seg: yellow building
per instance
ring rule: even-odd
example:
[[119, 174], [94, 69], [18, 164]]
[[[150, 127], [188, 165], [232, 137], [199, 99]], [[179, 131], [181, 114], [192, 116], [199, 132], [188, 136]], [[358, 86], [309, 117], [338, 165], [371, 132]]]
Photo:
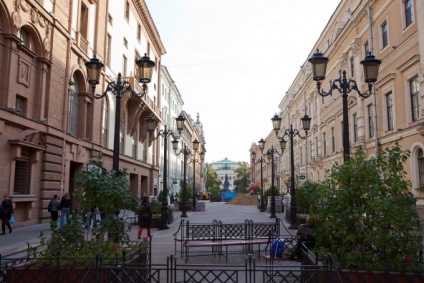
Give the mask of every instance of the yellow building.
[[[424, 195], [418, 190], [424, 183], [424, 82], [423, 77], [424, 59], [424, 1], [416, 0], [376, 0], [372, 1], [342, 0], [338, 6], [316, 43], [306, 57], [310, 58], [318, 50], [329, 58], [325, 80], [322, 83], [322, 90], [329, 91], [332, 82], [340, 77], [343, 70], [347, 72], [347, 78], [356, 81], [359, 90], [363, 93], [368, 92], [368, 85], [364, 80], [361, 62], [371, 52], [381, 63], [377, 81], [373, 87], [373, 93], [367, 98], [363, 98], [354, 90], [348, 93], [348, 114], [350, 149], [352, 155], [359, 146], [364, 147], [368, 156], [373, 157], [384, 148], [393, 146], [397, 142], [405, 150], [411, 151], [411, 157], [404, 165], [408, 177], [412, 183], [412, 192], [416, 197], [418, 206], [424, 206]], [[304, 176], [310, 180], [318, 181], [326, 178], [326, 171], [336, 162], [343, 163], [343, 119], [342, 94], [337, 90], [333, 90], [332, 96], [323, 97], [318, 93], [316, 83], [312, 78], [311, 64], [306, 60], [279, 105], [282, 122], [279, 136], [292, 125], [304, 135], [300, 118], [306, 113], [312, 117], [311, 127], [306, 139], [294, 137], [296, 187]], [[286, 185], [290, 178], [290, 169], [289, 142], [283, 156], [278, 156], [276, 168], [277, 181], [280, 190], [284, 192], [288, 190]], [[273, 146], [279, 149], [278, 142], [273, 131], [267, 137], [267, 147]], [[256, 182], [258, 179], [259, 165], [255, 165]]]

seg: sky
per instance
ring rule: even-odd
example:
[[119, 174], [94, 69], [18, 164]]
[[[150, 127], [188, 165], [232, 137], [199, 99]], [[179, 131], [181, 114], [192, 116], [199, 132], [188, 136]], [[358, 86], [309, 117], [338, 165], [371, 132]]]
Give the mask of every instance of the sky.
[[220, 161], [226, 158], [232, 161], [244, 161], [249, 162], [251, 145], [268, 136], [272, 129], [271, 117], [279, 111], [278, 106], [294, 80], [302, 65], [307, 59], [320, 35], [341, 0], [298, 0], [294, 1], [282, 0], [145, 0], [167, 53], [162, 56], [162, 64], [166, 66], [180, 93], [184, 102], [183, 109], [195, 119], [198, 112], [204, 131], [206, 152], [205, 157], [206, 162]]

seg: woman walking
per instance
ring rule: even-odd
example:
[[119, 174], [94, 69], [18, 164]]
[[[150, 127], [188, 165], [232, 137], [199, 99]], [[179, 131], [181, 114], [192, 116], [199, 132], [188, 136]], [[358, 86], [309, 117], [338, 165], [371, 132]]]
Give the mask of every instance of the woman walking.
[[139, 211], [139, 215], [138, 222], [139, 226], [138, 235], [138, 239], [141, 239], [141, 235], [144, 227], [147, 229], [147, 236], [150, 237], [151, 235], [151, 228], [150, 230], [152, 215], [152, 210], [151, 205], [147, 196], [145, 196], [141, 205]]
[[4, 194], [4, 200], [2, 201], [0, 210], [3, 210], [0, 212], [2, 223], [2, 231], [1, 235], [4, 235], [6, 226], [9, 228], [9, 233], [12, 233], [12, 229], [13, 230], [10, 224], [10, 220], [13, 214], [13, 205], [8, 194]]
[[[68, 193], [65, 193], [60, 202], [61, 216], [60, 223], [60, 227], [62, 227], [64, 225], [70, 221], [70, 214], [71, 200]], [[65, 222], [65, 217], [66, 219], [66, 223]]]

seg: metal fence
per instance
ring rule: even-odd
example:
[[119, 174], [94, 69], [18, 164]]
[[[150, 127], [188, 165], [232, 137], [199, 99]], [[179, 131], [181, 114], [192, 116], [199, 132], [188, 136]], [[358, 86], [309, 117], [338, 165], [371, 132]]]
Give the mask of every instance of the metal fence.
[[[251, 254], [247, 254], [242, 262], [235, 264], [219, 264], [215, 265], [197, 264], [186, 264], [179, 262], [174, 255], [170, 255], [164, 264], [152, 264], [150, 260], [150, 246], [148, 251], [130, 260], [112, 260], [103, 258], [99, 255], [92, 259], [89, 264], [79, 265], [77, 260], [71, 265], [42, 266], [22, 264], [33, 260], [31, 253], [19, 260], [8, 257], [1, 258], [2, 265], [5, 269], [4, 276], [0, 282], [41, 282], [45, 283], [54, 282], [83, 282], [87, 283], [96, 282], [144, 282], [155, 283], [164, 282], [168, 283], [193, 282], [211, 283], [220, 282], [225, 283], [230, 282], [263, 283], [283, 282], [298, 283], [328, 283], [387, 282], [394, 283], [407, 282], [413, 283], [424, 282], [424, 271], [418, 271], [401, 272], [379, 271], [339, 270], [335, 265], [335, 261], [329, 254], [318, 260], [305, 246], [301, 247], [301, 260], [290, 260], [276, 259], [272, 261], [259, 261]], [[9, 264], [4, 266], [5, 261]]]

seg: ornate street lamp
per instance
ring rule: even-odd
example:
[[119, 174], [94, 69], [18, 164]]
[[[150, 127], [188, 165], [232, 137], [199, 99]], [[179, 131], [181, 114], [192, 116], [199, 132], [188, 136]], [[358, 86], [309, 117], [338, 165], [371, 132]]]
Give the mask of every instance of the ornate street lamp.
[[[185, 218], [186, 216], [187, 218], [186, 207], [186, 203], [187, 199], [186, 192], [186, 186], [187, 182], [186, 175], [187, 177], [186, 171], [186, 167], [190, 162], [194, 162], [193, 173], [193, 207], [192, 211], [195, 211], [195, 198], [194, 200], [195, 195], [195, 162], [199, 162], [198, 161], [197, 159], [193, 159], [188, 162], [187, 157], [193, 153], [191, 151], [185, 144], [183, 148], [178, 153], [177, 148], [177, 146], [174, 146], [174, 148], [176, 155], [184, 154], [184, 167], [183, 171], [184, 177], [184, 187], [182, 197], [182, 213], [181, 217]], [[197, 140], [193, 141], [193, 146], [194, 156], [198, 149], [200, 144], [200, 142], [196, 139]], [[202, 151], [200, 154], [200, 159], [203, 163], [205, 153]]]
[[262, 155], [259, 160], [256, 161], [256, 152], [251, 152], [251, 160], [256, 164], [260, 163], [261, 166], [260, 169], [261, 176], [260, 174], [261, 182], [261, 193], [260, 208], [260, 212], [265, 212], [264, 192], [263, 181], [263, 163], [267, 163], [266, 162], [265, 158], [264, 160]]
[[307, 60], [311, 63], [313, 75], [313, 80], [317, 81], [317, 89], [319, 94], [324, 97], [332, 94], [333, 89], [337, 89], [342, 94], [343, 102], [343, 138], [344, 160], [345, 162], [349, 160], [350, 156], [349, 131], [348, 116], [348, 93], [354, 90], [358, 93], [358, 95], [364, 98], [368, 98], [372, 92], [372, 83], [376, 83], [379, 70], [379, 65], [381, 64], [381, 60], [375, 59], [371, 52], [360, 62], [363, 66], [365, 81], [368, 85], [368, 93], [362, 93], [358, 88], [356, 81], [351, 79], [346, 79], [346, 72], [344, 69], [341, 77], [333, 81], [328, 92], [321, 90], [321, 81], [325, 79], [327, 63], [329, 59], [317, 50], [317, 52], [310, 58]]
[[[271, 197], [271, 213], [270, 218], [276, 218], [275, 205], [275, 188], [274, 181], [275, 177], [274, 160], [274, 156], [275, 154], [280, 155], [282, 155], [286, 144], [280, 142], [281, 153], [280, 154], [276, 148], [275, 150], [272, 144], [271, 149], [268, 149], [266, 153], [267, 156], [269, 161], [267, 163], [264, 159], [264, 162], [267, 164], [271, 163], [271, 168], [272, 172], [271, 177], [272, 178], [271, 183], [272, 196]], [[257, 143], [259, 144], [259, 148], [263, 155], [263, 151], [265, 147], [265, 141], [262, 137], [261, 140]]]
[[[175, 148], [178, 147], [178, 138], [172, 130], [168, 130], [165, 123], [164, 129], [159, 131], [156, 136], [151, 139], [155, 140], [161, 136], [164, 141], [164, 155], [163, 178], [163, 193], [161, 213], [162, 229], [166, 229], [169, 228], [167, 223], [168, 221], [168, 203], [167, 199], [168, 195], [168, 183], [167, 185], [168, 178], [168, 174], [167, 170], [168, 165], [167, 156], [168, 140], [168, 136], [172, 136], [174, 139], [172, 142], [173, 149], [177, 149]], [[153, 136], [153, 132], [155, 128], [155, 118], [152, 116], [148, 116], [146, 119], [147, 129], [150, 135]], [[180, 135], [183, 129], [185, 118], [181, 113], [176, 119], [177, 129]]]
[[138, 69], [136, 77], [142, 85], [142, 93], [137, 93], [132, 90], [131, 84], [127, 81], [123, 81], [122, 78], [121, 73], [118, 73], [117, 82], [113, 81], [108, 84], [104, 94], [95, 94], [96, 85], [99, 85], [101, 71], [103, 68], [104, 64], [100, 61], [95, 56], [87, 62], [85, 64], [87, 72], [87, 80], [91, 87], [91, 93], [95, 99], [99, 99], [105, 96], [109, 92], [113, 93], [116, 99], [115, 120], [114, 142], [113, 155], [113, 169], [117, 174], [119, 171], [119, 152], [120, 132], [121, 98], [123, 93], [130, 92], [135, 97], [140, 98], [147, 93], [147, 84], [151, 81], [153, 70], [155, 64], [146, 54], [136, 62]]
[[284, 146], [281, 148], [285, 148], [286, 141], [283, 137], [288, 136], [290, 139], [290, 143], [291, 143], [290, 147], [291, 151], [290, 150], [291, 168], [291, 186], [290, 190], [291, 198], [290, 207], [291, 217], [291, 224], [289, 229], [298, 229], [297, 218], [296, 193], [295, 186], [295, 180], [294, 176], [295, 172], [294, 155], [294, 147], [293, 138], [298, 135], [300, 138], [305, 139], [310, 128], [311, 118], [306, 114], [301, 118], [303, 129], [306, 133], [305, 136], [301, 136], [298, 130], [293, 128], [291, 123], [290, 128], [285, 130], [283, 136], [279, 137], [278, 133], [281, 127], [281, 122], [282, 118], [275, 114], [271, 120], [273, 124], [273, 128], [277, 137]]

